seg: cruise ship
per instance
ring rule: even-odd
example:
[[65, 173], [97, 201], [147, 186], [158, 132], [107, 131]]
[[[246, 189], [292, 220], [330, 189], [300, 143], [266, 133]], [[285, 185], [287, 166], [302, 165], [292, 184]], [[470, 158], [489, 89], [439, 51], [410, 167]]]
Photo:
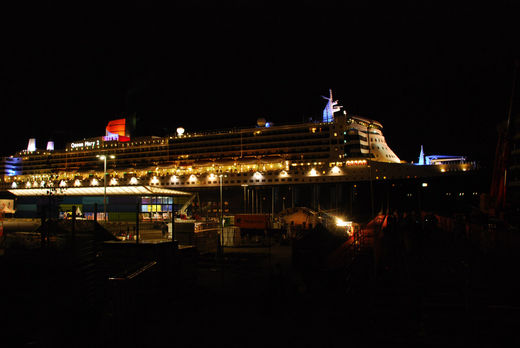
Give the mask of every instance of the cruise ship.
[[126, 119], [110, 121], [103, 136], [68, 143], [64, 150], [54, 150], [54, 144], [50, 142], [45, 150], [36, 150], [35, 139], [30, 139], [28, 148], [12, 156], [19, 165], [10, 167], [11, 172], [23, 176], [46, 176], [64, 173], [94, 173], [100, 170], [99, 155], [114, 155], [114, 159], [108, 166], [110, 170], [123, 170], [127, 172], [159, 168], [173, 171], [184, 168], [215, 168], [219, 170], [239, 172], [253, 167], [257, 169], [267, 166], [285, 167], [296, 164], [301, 165], [308, 163], [343, 165], [348, 161], [370, 160], [379, 162], [400, 163], [399, 159], [388, 145], [383, 134], [383, 127], [379, 122], [358, 116], [350, 116], [340, 110], [330, 96], [321, 121], [282, 125], [276, 125], [259, 118], [255, 127], [201, 132], [195, 131], [191, 132], [179, 127], [176, 134], [168, 137], [148, 137], [132, 138], [129, 133]]
[[146, 187], [149, 194], [159, 194], [158, 189], [174, 189], [186, 191], [222, 186], [252, 187], [322, 183], [364, 182], [377, 180], [406, 179], [442, 175], [474, 169], [474, 164], [463, 162], [437, 162], [433, 165], [417, 166], [400, 160], [387, 143], [381, 122], [364, 117], [349, 114], [334, 100], [330, 91], [322, 116], [319, 120], [292, 124], [274, 124], [264, 119], [258, 119], [255, 126], [214, 131], [201, 131], [178, 128], [175, 134], [163, 137], [132, 137], [129, 119], [112, 120], [108, 123], [103, 136], [70, 142], [64, 149], [56, 150], [52, 142], [48, 143], [46, 149], [36, 149], [36, 139], [30, 139], [27, 149], [3, 159], [3, 189], [17, 196], [44, 196], [50, 194], [68, 194], [99, 195], [101, 186], [108, 186], [108, 194], [122, 194], [126, 192], [139, 192], [131, 188]]

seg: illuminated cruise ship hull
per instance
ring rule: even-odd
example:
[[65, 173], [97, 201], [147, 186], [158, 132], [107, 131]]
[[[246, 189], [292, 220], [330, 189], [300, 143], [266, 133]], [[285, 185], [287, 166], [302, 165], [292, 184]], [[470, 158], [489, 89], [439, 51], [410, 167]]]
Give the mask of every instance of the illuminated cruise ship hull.
[[[366, 200], [377, 192], [366, 187], [397, 187], [395, 182], [410, 182], [408, 198], [415, 194], [413, 187], [418, 180], [464, 173], [475, 169], [474, 163], [454, 163], [419, 166], [402, 162], [388, 145], [379, 122], [356, 116], [342, 115], [331, 117], [329, 112], [323, 122], [312, 122], [283, 125], [270, 125], [262, 121], [257, 127], [198, 133], [179, 131], [175, 136], [131, 138], [121, 121], [110, 123], [105, 136], [78, 141], [68, 144], [64, 150], [37, 150], [32, 140], [29, 148], [7, 159], [2, 183], [3, 190], [19, 197], [17, 215], [23, 217], [35, 217], [38, 213], [36, 206], [45, 206], [45, 202], [35, 203], [34, 197], [62, 196], [66, 198], [60, 209], [68, 209], [70, 204], [76, 204], [92, 214], [94, 200], [99, 207], [103, 202], [99, 197], [104, 191], [105, 178], [110, 205], [110, 220], [121, 219], [135, 220], [135, 199], [141, 199], [143, 219], [151, 218], [162, 211], [162, 218], [171, 218], [174, 204], [182, 204], [186, 192], [195, 191], [202, 195], [200, 204], [210, 206], [205, 211], [213, 214], [218, 210], [215, 206], [220, 186], [226, 191], [224, 212], [246, 212], [259, 213], [284, 209], [290, 206], [302, 205], [317, 209], [345, 209], [345, 203], [353, 213], [356, 207], [366, 207]], [[149, 204], [151, 197], [159, 201], [168, 201], [170, 205]], [[358, 215], [366, 214], [368, 210], [359, 208]]]
[[22, 151], [15, 156], [18, 168], [10, 168], [10, 172], [20, 175], [4, 175], [4, 187], [12, 189], [61, 187], [59, 188], [94, 186], [102, 185], [104, 171], [102, 158], [106, 155], [107, 186], [146, 185], [182, 188], [221, 185], [263, 185], [304, 184], [314, 182], [346, 182], [420, 177], [473, 169], [473, 164], [469, 163], [418, 167], [401, 161], [389, 147], [382, 132], [382, 126], [379, 122], [356, 116], [344, 115], [336, 116], [331, 122], [311, 122], [287, 125], [269, 126], [199, 133], [180, 133], [166, 137], [149, 137], [132, 139], [126, 136], [122, 140], [107, 131], [111, 135], [71, 143], [62, 151]]

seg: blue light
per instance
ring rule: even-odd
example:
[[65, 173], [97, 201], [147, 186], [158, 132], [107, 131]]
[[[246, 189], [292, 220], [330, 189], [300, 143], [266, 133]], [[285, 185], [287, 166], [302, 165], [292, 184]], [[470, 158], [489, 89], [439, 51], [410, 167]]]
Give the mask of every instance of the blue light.
[[323, 115], [322, 120], [324, 123], [333, 122], [334, 120], [334, 113], [340, 111], [341, 107], [341, 106], [336, 104], [339, 102], [333, 100], [332, 94], [332, 90], [330, 88], [329, 91], [329, 97], [321, 97], [323, 98], [327, 100], [328, 100], [328, 102], [323, 111]]
[[[423, 145], [421, 145], [421, 148], [419, 157], [418, 161], [418, 165], [425, 165], [425, 161], [423, 147]], [[430, 164], [428, 163], [426, 163], [426, 164]]]
[[333, 113], [331, 103], [330, 99], [323, 111], [323, 119], [322, 117], [323, 122], [332, 122], [333, 120]]
[[272, 125], [268, 122], [266, 122], [265, 125], [266, 128], [268, 128]]

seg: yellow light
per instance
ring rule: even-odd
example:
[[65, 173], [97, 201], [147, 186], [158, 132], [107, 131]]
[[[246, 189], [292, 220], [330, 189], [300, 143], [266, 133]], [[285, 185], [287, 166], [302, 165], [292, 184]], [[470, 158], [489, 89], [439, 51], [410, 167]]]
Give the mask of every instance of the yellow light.
[[317, 176], [318, 174], [319, 173], [315, 170], [317, 169], [312, 168], [309, 173], [310, 176]]
[[351, 224], [351, 222], [347, 221], [345, 221], [342, 219], [338, 217], [336, 217], [336, 226], [341, 227], [345, 227]]
[[335, 166], [331, 169], [331, 173], [334, 174], [340, 174], [341, 172], [340, 168], [336, 166]]
[[259, 172], [255, 172], [254, 175], [255, 178], [258, 179], [262, 178], [262, 174]]
[[284, 177], [288, 176], [287, 172], [285, 171], [281, 171], [280, 174], [280, 176]]
[[151, 184], [158, 184], [159, 182], [158, 178], [155, 176], [154, 176], [151, 181]]
[[112, 178], [110, 181], [110, 185], [117, 185], [118, 183], [116, 178]]
[[81, 181], [78, 179], [76, 179], [74, 183], [74, 186], [78, 187], [81, 186]]
[[61, 180], [59, 186], [62, 187], [66, 187], [67, 185], [67, 183], [63, 180]]
[[138, 183], [138, 181], [136, 177], [132, 177], [130, 180], [130, 184], [133, 185], [139, 184]]

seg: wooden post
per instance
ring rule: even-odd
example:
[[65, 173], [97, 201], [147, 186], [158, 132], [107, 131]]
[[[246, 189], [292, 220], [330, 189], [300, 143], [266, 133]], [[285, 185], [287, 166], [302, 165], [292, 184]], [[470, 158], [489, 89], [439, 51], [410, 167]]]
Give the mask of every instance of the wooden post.
[[[41, 232], [41, 248], [44, 248], [46, 245], [46, 231], [47, 227], [45, 223], [46, 218], [45, 215], [45, 210], [46, 209], [42, 208], [41, 215], [41, 228], [40, 226]], [[1, 239], [1, 234], [0, 237]]]
[[75, 229], [76, 211], [76, 207], [74, 204], [72, 207], [72, 215], [71, 234], [73, 251], [75, 252]]
[[136, 244], [139, 244], [139, 217], [140, 211], [139, 213], [140, 208], [139, 197], [138, 200], [136, 204]]
[[293, 186], [288, 187], [290, 188], [291, 192], [291, 208], [294, 209], [295, 205], [295, 194], [294, 189], [295, 187]]
[[275, 197], [275, 188], [276, 187], [272, 186], [271, 199], [271, 222], [274, 222], [274, 215]]

